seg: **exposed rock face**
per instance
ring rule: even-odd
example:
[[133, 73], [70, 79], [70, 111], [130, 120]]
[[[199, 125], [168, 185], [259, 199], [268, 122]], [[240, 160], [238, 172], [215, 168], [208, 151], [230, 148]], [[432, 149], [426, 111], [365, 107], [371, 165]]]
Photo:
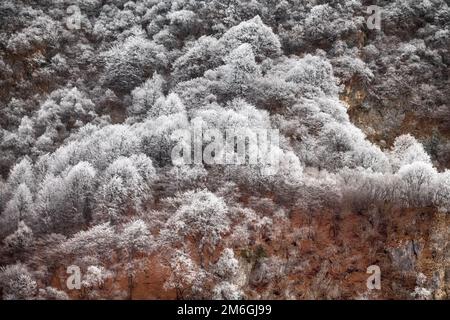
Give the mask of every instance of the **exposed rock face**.
[[450, 145], [450, 130], [445, 117], [430, 117], [422, 115], [410, 110], [405, 110], [404, 101], [392, 102], [390, 106], [381, 106], [373, 107], [374, 102], [370, 102], [366, 88], [361, 87], [357, 81], [350, 81], [345, 86], [344, 92], [341, 95], [341, 100], [348, 105], [348, 113], [351, 118], [352, 122], [362, 129], [371, 141], [383, 148], [388, 148], [392, 145], [394, 138], [402, 134], [410, 133], [419, 139], [425, 146], [432, 157], [435, 164], [440, 168], [444, 169], [450, 167], [450, 154], [448, 146]]
[[390, 254], [392, 261], [394, 267], [400, 271], [413, 271], [415, 266], [416, 260], [417, 254], [418, 256], [418, 251], [416, 251], [416, 245], [412, 242], [408, 242], [408, 243], [397, 248], [390, 249]]
[[[419, 273], [426, 277], [421, 286], [431, 293], [433, 299], [449, 299], [450, 291], [449, 216], [429, 209], [400, 210], [388, 208], [384, 211], [375, 211], [362, 214], [345, 213], [336, 225], [334, 216], [328, 215], [311, 220], [300, 212], [292, 213], [288, 228], [304, 230], [299, 234], [286, 233], [283, 238], [256, 244], [250, 249], [251, 257], [243, 253], [239, 261], [239, 270], [236, 284], [243, 289], [249, 298], [260, 299], [412, 299]], [[168, 269], [163, 267], [161, 257], [157, 254], [144, 258], [146, 266], [143, 272], [138, 273], [132, 293], [133, 299], [172, 299], [177, 297], [174, 290], [164, 290], [164, 283], [168, 276]], [[120, 298], [119, 291], [125, 295], [128, 289], [125, 273], [112, 281], [106, 282], [99, 294], [103, 298]], [[367, 280], [371, 274], [367, 273], [367, 268], [372, 265], [380, 266], [381, 290], [367, 288]], [[64, 290], [67, 275], [61, 269], [54, 278], [53, 285]], [[80, 290], [69, 291], [72, 298], [82, 298]]]

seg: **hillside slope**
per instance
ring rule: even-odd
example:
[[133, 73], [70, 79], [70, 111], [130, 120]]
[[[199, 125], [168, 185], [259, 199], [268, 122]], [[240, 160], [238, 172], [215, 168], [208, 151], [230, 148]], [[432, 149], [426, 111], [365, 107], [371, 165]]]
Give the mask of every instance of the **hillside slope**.
[[[4, 299], [449, 299], [450, 281], [449, 231], [450, 189], [450, 87], [449, 82], [450, 10], [446, 0], [349, 1], [269, 0], [198, 1], [112, 0], [4, 0], [0, 4], [0, 293]], [[367, 282], [372, 270], [380, 270], [381, 288]]]

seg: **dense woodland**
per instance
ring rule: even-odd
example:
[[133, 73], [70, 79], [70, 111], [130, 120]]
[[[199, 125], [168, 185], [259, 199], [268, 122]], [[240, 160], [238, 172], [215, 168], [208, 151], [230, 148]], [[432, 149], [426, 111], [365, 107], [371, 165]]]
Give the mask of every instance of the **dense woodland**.
[[[328, 1], [314, 0], [136, 0], [4, 0], [0, 2], [0, 288], [3, 299], [63, 299], [75, 297], [57, 277], [66, 277], [66, 267], [77, 264], [84, 273], [77, 299], [133, 298], [133, 290], [143, 269], [151, 275], [154, 264], [159, 264], [164, 272], [163, 290], [180, 299], [317, 298], [341, 298], [339, 285], [327, 283], [323, 263], [307, 293], [290, 289], [309, 262], [294, 250], [295, 239], [314, 238], [316, 222], [326, 215], [334, 222], [332, 238], [338, 236], [347, 211], [370, 218], [371, 228], [378, 228], [390, 210], [426, 208], [445, 214], [450, 210], [450, 88], [449, 84], [450, 10], [446, 0], [406, 0], [384, 1], [344, 0]], [[174, 165], [171, 160], [175, 130], [190, 129], [195, 122], [203, 128], [225, 128], [279, 129], [279, 170], [273, 175], [264, 175], [259, 165]], [[367, 6], [375, 4], [382, 8], [381, 30], [367, 28]], [[433, 297], [433, 289], [418, 273], [418, 285], [410, 297]], [[296, 213], [306, 217], [300, 226], [291, 224]], [[272, 288], [283, 279], [283, 290]]]

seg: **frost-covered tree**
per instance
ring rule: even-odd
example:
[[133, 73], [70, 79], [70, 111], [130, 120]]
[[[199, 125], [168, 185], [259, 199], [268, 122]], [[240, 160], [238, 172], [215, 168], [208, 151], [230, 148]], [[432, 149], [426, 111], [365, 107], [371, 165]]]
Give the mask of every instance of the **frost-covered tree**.
[[163, 167], [172, 163], [171, 158], [172, 151], [177, 142], [173, 137], [173, 133], [177, 130], [187, 129], [189, 125], [187, 115], [184, 111], [169, 115], [165, 115], [155, 118], [149, 119], [138, 126], [135, 127], [136, 133], [141, 138], [141, 144], [142, 152], [151, 158], [155, 166]]
[[436, 171], [431, 164], [422, 162], [413, 162], [413, 163], [402, 166], [398, 172], [401, 182], [399, 193], [400, 193], [400, 199], [410, 206], [427, 206], [431, 204], [433, 196], [435, 184]]
[[16, 251], [14, 250], [20, 251], [29, 248], [33, 241], [33, 233], [31, 229], [22, 221], [20, 221], [15, 232], [6, 237], [3, 241], [6, 247], [12, 251]]
[[335, 122], [331, 122], [324, 125], [316, 141], [317, 145], [316, 153], [320, 163], [319, 168], [323, 167], [329, 170], [335, 170], [349, 164], [348, 162], [349, 158], [364, 140], [364, 134], [357, 128], [347, 124], [342, 124]]
[[[310, 12], [306, 17], [304, 23], [304, 37], [305, 35], [309, 41], [334, 41], [337, 37], [344, 36], [351, 32], [355, 32], [357, 27], [355, 23], [351, 17], [345, 17], [348, 13], [342, 10], [342, 13], [336, 10], [330, 4], [320, 4], [311, 8]], [[351, 8], [348, 8], [350, 12]]]
[[73, 215], [77, 215], [80, 219], [79, 223], [88, 223], [92, 218], [93, 199], [95, 190], [95, 180], [96, 172], [92, 165], [86, 162], [81, 162], [70, 169], [64, 180], [66, 188], [68, 205]]
[[229, 280], [236, 276], [238, 272], [239, 268], [239, 261], [235, 257], [234, 252], [231, 248], [227, 248], [223, 250], [223, 251], [219, 259], [214, 267], [216, 273], [220, 278], [224, 279]]
[[171, 31], [178, 36], [185, 36], [191, 34], [196, 34], [198, 29], [202, 27], [196, 13], [190, 10], [183, 9], [170, 12], [167, 17], [170, 21], [170, 25], [174, 31]]
[[204, 256], [208, 249], [212, 249], [221, 240], [221, 235], [229, 230], [230, 226], [230, 221], [227, 215], [228, 209], [226, 204], [223, 199], [206, 190], [189, 191], [172, 200], [178, 205], [177, 211], [167, 220], [164, 228], [161, 232], [164, 237], [171, 241], [183, 243], [186, 239], [192, 239], [197, 249], [198, 258], [202, 267], [204, 260]]
[[157, 178], [157, 174], [156, 170], [153, 165], [153, 161], [148, 157], [144, 154], [141, 153], [137, 154], [133, 154], [130, 159], [137, 170], [144, 183], [144, 189], [148, 192]]
[[35, 48], [40, 46], [45, 48], [48, 47], [58, 46], [60, 38], [59, 33], [61, 27], [59, 23], [55, 21], [41, 10], [31, 10], [27, 14], [32, 17], [24, 28], [15, 32], [15, 33], [11, 35], [5, 44], [6, 49], [14, 54], [27, 54]]
[[41, 131], [49, 126], [59, 128], [61, 126], [68, 130], [74, 127], [77, 127], [92, 120], [96, 116], [94, 103], [82, 92], [76, 87], [58, 90], [51, 93], [49, 97], [41, 106], [37, 114], [36, 121], [36, 125]]
[[326, 172], [322, 172], [316, 176], [314, 175], [305, 177], [302, 186], [299, 188], [297, 204], [298, 208], [307, 212], [311, 222], [312, 216], [321, 212], [324, 210], [332, 208], [339, 208], [342, 196], [339, 184], [335, 176], [331, 175]]
[[225, 281], [216, 285], [213, 289], [213, 291], [212, 298], [216, 300], [239, 300], [243, 299], [244, 295], [244, 293], [234, 284]]
[[284, 274], [284, 265], [281, 258], [277, 256], [271, 256], [273, 257], [268, 257], [260, 259], [254, 269], [251, 275], [251, 279], [250, 280], [253, 284], [257, 285], [261, 285], [273, 282], [274, 281], [278, 281]]
[[427, 278], [423, 273], [419, 273], [417, 276], [416, 282], [416, 286], [414, 290], [415, 291], [411, 293], [411, 296], [416, 300], [429, 300], [433, 297], [432, 290], [426, 288], [427, 284]]
[[322, 92], [326, 95], [331, 96], [338, 94], [338, 89], [335, 78], [333, 74], [332, 67], [329, 61], [319, 56], [307, 55], [301, 59], [289, 59], [283, 64], [276, 69], [276, 74], [282, 72], [286, 81], [293, 82], [300, 86], [300, 90], [310, 95], [319, 96]]
[[400, 136], [395, 139], [391, 154], [391, 159], [392, 165], [395, 170], [398, 170], [401, 166], [411, 164], [415, 162], [419, 162], [430, 163], [430, 157], [426, 152], [421, 144], [410, 134]]
[[203, 185], [207, 178], [208, 172], [203, 165], [191, 165], [193, 166], [185, 165], [180, 166], [174, 166], [168, 173], [168, 181], [172, 181], [166, 186], [165, 190], [167, 190], [169, 195], [173, 192], [178, 192], [182, 190], [189, 190], [194, 189]]
[[17, 187], [11, 200], [7, 202], [6, 207], [4, 213], [6, 219], [11, 223], [16, 223], [22, 220], [31, 220], [33, 213], [33, 198], [31, 193], [29, 189], [26, 184], [22, 183]]
[[231, 28], [221, 37], [220, 41], [226, 49], [230, 51], [235, 49], [245, 42], [251, 45], [257, 60], [261, 61], [266, 58], [277, 57], [281, 51], [280, 49], [281, 45], [276, 35], [272, 32], [271, 28], [265, 25], [264, 24], [259, 16], [253, 17], [253, 19], [243, 22], [238, 25]]
[[135, 278], [138, 271], [144, 267], [144, 265], [142, 261], [137, 260], [137, 253], [146, 253], [150, 250], [152, 238], [146, 224], [141, 220], [136, 220], [126, 224], [119, 238], [119, 248], [124, 252], [126, 264], [125, 269], [127, 273], [128, 283], [128, 298], [132, 300], [132, 294], [135, 283]]
[[77, 233], [60, 245], [60, 249], [64, 254], [76, 256], [83, 256], [90, 255], [107, 261], [114, 258], [113, 251], [115, 250], [120, 239], [108, 222], [103, 224], [97, 225], [85, 231], [81, 231]]
[[[102, 186], [99, 192], [100, 196], [97, 203], [98, 205], [97, 213], [99, 220], [105, 214], [109, 217], [109, 221], [113, 223], [117, 223], [121, 220], [121, 216], [125, 215], [131, 210], [139, 210], [144, 200], [148, 197], [149, 187], [145, 182], [139, 171], [134, 165], [131, 158], [119, 157], [105, 170], [102, 180]], [[141, 162], [140, 164], [148, 167], [140, 169], [143, 171], [149, 168], [151, 171], [145, 177], [148, 179], [152, 174], [152, 169], [151, 162], [146, 164]], [[145, 171], [143, 174], [147, 174]]]
[[208, 70], [214, 69], [223, 63], [223, 56], [225, 52], [222, 44], [216, 39], [209, 36], [203, 36], [198, 39], [186, 52], [175, 61], [172, 67], [173, 69], [172, 75], [176, 82], [189, 80], [197, 77], [201, 77]]
[[205, 274], [194, 262], [187, 253], [177, 249], [172, 255], [168, 263], [168, 266], [170, 270], [170, 275], [163, 286], [167, 290], [175, 290], [177, 299], [184, 299], [193, 297], [201, 291], [201, 282], [205, 279]]
[[113, 224], [116, 224], [120, 219], [121, 214], [123, 211], [123, 207], [126, 200], [126, 191], [122, 177], [113, 176], [106, 182], [104, 182], [99, 192], [100, 199], [98, 201], [98, 211], [96, 214], [96, 220], [102, 221], [106, 215], [108, 221]]
[[163, 92], [164, 80], [158, 73], [154, 73], [152, 77], [146, 81], [140, 86], [135, 88], [131, 93], [132, 97], [132, 102], [131, 106], [127, 110], [130, 116], [141, 118], [145, 116], [148, 112], [154, 105], [158, 99], [164, 96]]
[[7, 187], [5, 182], [0, 179], [0, 212], [3, 212], [4, 206], [5, 208], [5, 204], [7, 197]]
[[186, 111], [183, 103], [179, 97], [176, 93], [171, 93], [166, 97], [161, 97], [155, 101], [154, 105], [148, 110], [147, 116], [153, 118], [157, 118], [161, 116], [169, 116], [173, 114], [179, 113], [183, 113]]
[[442, 210], [449, 213], [450, 207], [450, 171], [446, 169], [443, 173], [438, 173], [435, 179], [434, 194], [434, 201], [437, 206]]
[[152, 75], [155, 71], [159, 72], [163, 70], [167, 61], [164, 47], [146, 39], [143, 35], [131, 36], [122, 44], [117, 44], [104, 54], [105, 72], [103, 80], [106, 86], [119, 93], [127, 93], [140, 84], [148, 77]]
[[39, 289], [39, 294], [37, 298], [39, 301], [39, 299], [46, 300], [69, 300], [69, 296], [65, 292], [49, 286], [44, 289]]
[[[248, 44], [244, 43], [232, 51], [225, 59], [226, 65], [218, 68], [215, 74], [215, 78], [218, 83], [219, 88], [226, 91], [222, 94], [236, 96], [241, 96], [248, 90], [256, 77], [258, 77], [260, 71], [258, 66], [255, 61], [255, 58], [253, 54], [252, 47]], [[206, 77], [210, 77], [213, 74], [206, 74]]]
[[37, 284], [30, 273], [25, 265], [19, 263], [19, 264], [10, 265], [0, 268], [0, 286], [3, 291], [3, 298], [7, 300], [24, 300], [33, 299], [37, 292]]
[[151, 236], [149, 231], [146, 225], [143, 221], [139, 219], [126, 224], [120, 236], [119, 247], [126, 251], [128, 255], [132, 257], [139, 252], [144, 252], [150, 249], [151, 241]]
[[128, 157], [139, 152], [140, 148], [140, 141], [133, 130], [127, 125], [112, 125], [100, 126], [88, 125], [79, 130], [77, 138], [72, 140], [54, 152], [51, 157], [47, 160], [48, 171], [55, 175], [60, 174], [69, 167], [77, 164], [82, 161], [89, 162], [97, 171], [103, 171], [115, 161], [120, 156]]
[[[138, 16], [134, 12], [132, 3], [126, 7], [124, 5], [126, 1], [118, 0], [113, 3], [105, 5], [99, 4], [99, 10], [93, 12], [98, 15], [97, 19], [94, 19], [92, 25], [92, 33], [96, 41], [100, 41], [109, 42], [118, 38], [122, 38], [121, 34], [129, 35], [131, 29], [132, 34], [137, 33], [133, 29], [140, 20]], [[85, 5], [81, 4], [80, 9], [85, 7]], [[139, 25], [139, 32], [141, 28]]]
[[97, 291], [102, 289], [106, 281], [114, 275], [109, 271], [104, 268], [105, 267], [92, 265], [87, 268], [87, 269], [82, 278], [81, 283], [82, 291], [87, 297], [91, 299], [95, 299], [99, 297], [98, 293]]
[[25, 157], [12, 168], [8, 180], [8, 185], [11, 191], [15, 190], [20, 184], [24, 184], [31, 190], [35, 190], [35, 179], [32, 164], [29, 158]]
[[64, 233], [68, 233], [74, 228], [79, 227], [79, 224], [82, 219], [82, 212], [77, 212], [73, 211], [68, 207], [66, 185], [62, 177], [56, 177], [52, 175], [47, 175], [42, 182], [41, 186], [37, 194], [35, 204], [37, 216], [35, 221], [37, 230], [45, 232], [54, 231]]

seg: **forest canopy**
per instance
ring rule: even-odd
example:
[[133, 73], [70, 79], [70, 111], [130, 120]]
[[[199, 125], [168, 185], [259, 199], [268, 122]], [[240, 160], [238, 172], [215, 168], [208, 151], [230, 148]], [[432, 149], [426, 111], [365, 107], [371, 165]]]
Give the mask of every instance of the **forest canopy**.
[[[300, 239], [314, 239], [321, 217], [331, 217], [334, 239], [347, 212], [369, 217], [371, 228], [382, 228], [389, 210], [411, 210], [425, 207], [447, 215], [450, 210], [450, 88], [449, 84], [450, 10], [446, 0], [412, 0], [374, 1], [382, 10], [381, 29], [367, 28], [369, 1], [245, 0], [161, 0], [111, 1], [89, 0], [5, 0], [0, 3], [0, 284], [2, 299], [132, 298], [143, 274], [164, 273], [161, 292], [178, 299], [315, 298], [357, 297], [356, 293], [342, 293], [333, 282], [321, 286], [314, 281], [300, 293], [292, 289], [297, 283], [295, 278], [316, 263], [317, 280], [330, 269], [323, 260], [302, 258], [293, 248]], [[260, 163], [237, 165], [202, 163], [178, 165], [172, 161], [178, 132], [190, 132], [194, 129], [223, 131], [243, 127], [251, 138], [262, 130], [278, 132], [277, 143], [269, 143], [271, 154], [279, 159], [277, 170], [268, 175]], [[78, 294], [65, 287], [66, 267], [76, 265], [83, 271]], [[205, 137], [199, 147], [203, 151], [211, 141], [217, 142], [212, 153], [230, 152], [219, 146], [217, 137]], [[434, 291], [423, 284], [415, 297], [431, 295]], [[332, 247], [347, 256], [349, 251], [336, 241]], [[305, 217], [299, 226], [294, 218], [297, 214]], [[285, 290], [273, 289], [281, 282]]]

